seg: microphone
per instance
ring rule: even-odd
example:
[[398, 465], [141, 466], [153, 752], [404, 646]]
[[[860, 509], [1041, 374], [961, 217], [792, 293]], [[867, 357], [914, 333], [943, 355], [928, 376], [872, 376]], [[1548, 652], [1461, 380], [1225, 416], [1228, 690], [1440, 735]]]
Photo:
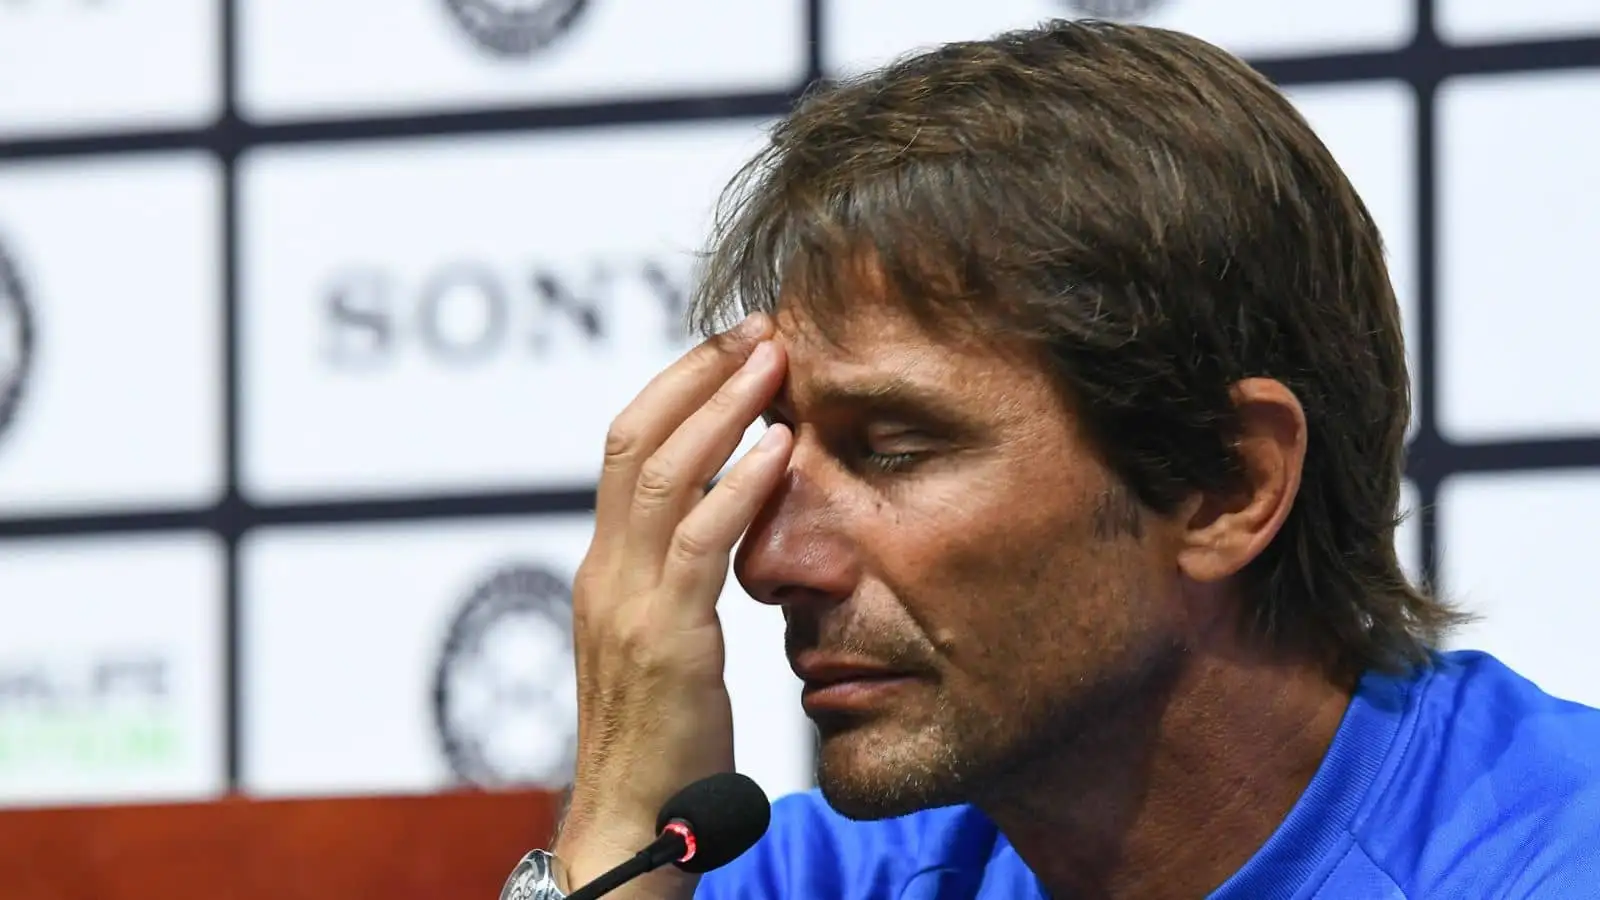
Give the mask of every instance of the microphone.
[[659, 837], [636, 855], [570, 894], [567, 900], [594, 900], [635, 878], [670, 863], [687, 872], [703, 873], [730, 863], [758, 841], [770, 824], [771, 807], [764, 791], [749, 777], [732, 772], [713, 775], [687, 785], [662, 806], [656, 823]]

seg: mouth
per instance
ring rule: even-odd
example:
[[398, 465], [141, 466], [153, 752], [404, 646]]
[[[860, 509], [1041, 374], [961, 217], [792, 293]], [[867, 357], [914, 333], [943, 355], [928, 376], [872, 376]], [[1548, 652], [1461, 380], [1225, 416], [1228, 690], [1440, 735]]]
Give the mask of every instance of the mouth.
[[863, 713], [882, 707], [922, 678], [918, 673], [894, 669], [874, 663], [801, 657], [793, 666], [795, 673], [803, 682], [802, 705], [808, 716], [832, 713]]

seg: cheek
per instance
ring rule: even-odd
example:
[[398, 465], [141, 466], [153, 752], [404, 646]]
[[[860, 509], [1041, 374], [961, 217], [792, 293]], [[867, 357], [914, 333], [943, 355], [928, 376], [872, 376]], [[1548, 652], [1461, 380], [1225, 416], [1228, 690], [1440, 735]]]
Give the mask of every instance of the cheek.
[[957, 666], [977, 674], [995, 669], [1010, 673], [1042, 667], [1057, 668], [1119, 652], [1135, 641], [1145, 615], [1136, 607], [1143, 599], [1144, 549], [1126, 539], [1109, 540], [1093, 536], [1092, 505], [1042, 505], [1038, 499], [1001, 501], [996, 503], [948, 507], [944, 516], [901, 513], [894, 543], [900, 550], [885, 555], [883, 572], [931, 640]]

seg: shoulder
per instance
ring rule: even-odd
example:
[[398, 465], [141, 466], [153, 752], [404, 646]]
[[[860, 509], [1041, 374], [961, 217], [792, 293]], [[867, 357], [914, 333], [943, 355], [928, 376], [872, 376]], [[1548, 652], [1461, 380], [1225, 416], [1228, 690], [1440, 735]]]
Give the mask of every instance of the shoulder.
[[1424, 677], [1409, 744], [1359, 838], [1367, 855], [1399, 881], [1424, 890], [1423, 896], [1490, 893], [1510, 898], [1588, 896], [1600, 878], [1600, 710], [1553, 697], [1493, 657], [1481, 652], [1441, 653], [1433, 670]]
[[1550, 695], [1494, 657], [1474, 650], [1441, 654], [1421, 701], [1419, 728], [1412, 738], [1427, 741], [1436, 746], [1441, 769], [1452, 781], [1493, 785], [1501, 795], [1558, 799], [1580, 789], [1600, 786], [1600, 710]]
[[1523, 853], [1505, 873], [1500, 896], [1513, 900], [1564, 900], [1568, 898], [1593, 897], [1600, 888], [1600, 787], [1591, 785], [1555, 804], [1536, 820], [1524, 823], [1517, 833], [1523, 844]]
[[894, 818], [874, 821], [853, 821], [835, 812], [817, 790], [782, 797], [774, 803], [770, 828], [756, 845], [732, 863], [703, 877], [696, 900], [756, 900], [791, 897], [898, 898], [908, 885], [931, 869], [969, 872], [978, 879], [994, 850], [998, 833], [992, 824], [972, 807], [960, 806], [934, 809]]

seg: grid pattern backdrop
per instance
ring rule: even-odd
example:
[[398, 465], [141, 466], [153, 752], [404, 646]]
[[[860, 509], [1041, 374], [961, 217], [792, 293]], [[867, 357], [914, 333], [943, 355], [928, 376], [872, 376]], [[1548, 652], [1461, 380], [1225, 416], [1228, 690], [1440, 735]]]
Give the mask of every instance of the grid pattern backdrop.
[[[1493, 650], [1557, 694], [1600, 704], [1599, 614], [1587, 565], [1600, 525], [1600, 360], [1590, 343], [1600, 319], [1590, 271], [1600, 228], [1600, 6], [1586, 0], [1382, 0], [1316, 5], [1267, 0], [991, 0], [982, 4], [918, 0], [0, 0], [0, 805], [206, 798], [234, 789], [261, 795], [436, 791], [456, 784], [560, 783], [572, 764], [569, 578], [586, 546], [597, 452], [610, 416], [687, 345], [677, 319], [715, 194], [805, 85], [940, 40], [975, 37], [1057, 16], [1121, 17], [1195, 32], [1245, 56], [1284, 86], [1352, 176], [1383, 228], [1404, 313], [1417, 400], [1400, 550], [1408, 565], [1483, 616], [1456, 643]], [[729, 585], [723, 604], [741, 766], [775, 795], [810, 784], [810, 737], [781, 651], [781, 619]]]

